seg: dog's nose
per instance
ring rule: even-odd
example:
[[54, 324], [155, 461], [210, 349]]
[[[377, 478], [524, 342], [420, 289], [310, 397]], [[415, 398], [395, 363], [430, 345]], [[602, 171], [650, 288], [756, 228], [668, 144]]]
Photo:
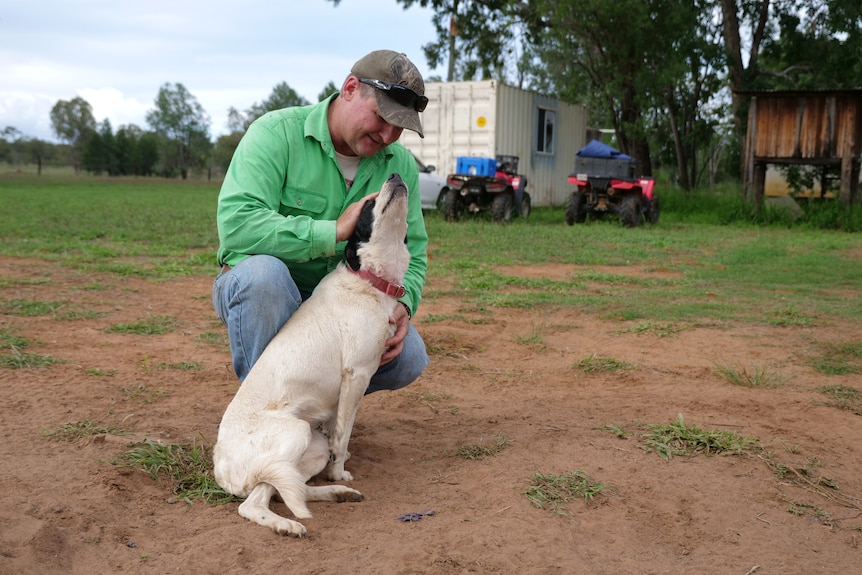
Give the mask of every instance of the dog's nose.
[[387, 181], [388, 183], [392, 183], [394, 185], [398, 185], [403, 183], [403, 181], [399, 174], [395, 173], [394, 173], [389, 176], [389, 177]]

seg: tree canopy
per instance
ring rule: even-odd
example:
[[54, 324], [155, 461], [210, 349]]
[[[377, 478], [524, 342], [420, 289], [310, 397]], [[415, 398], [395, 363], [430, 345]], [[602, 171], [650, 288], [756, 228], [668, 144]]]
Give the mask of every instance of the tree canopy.
[[156, 108], [147, 113], [146, 119], [153, 131], [161, 136], [163, 147], [163, 175], [170, 176], [179, 173], [183, 179], [187, 178], [189, 168], [202, 166], [207, 160], [211, 146], [209, 136], [210, 119], [196, 98], [188, 92], [184, 85], [180, 83], [173, 84], [167, 83], [161, 87], [155, 100]]
[[614, 128], [616, 146], [639, 159], [647, 174], [653, 162], [675, 165], [678, 182], [685, 188], [698, 184], [704, 173], [714, 178], [716, 162], [723, 148], [738, 154], [745, 119], [744, 98], [739, 93], [751, 89], [804, 88], [848, 88], [857, 83], [862, 71], [862, 4], [856, 0], [615, 0], [611, 3], [592, 0], [395, 0], [406, 9], [416, 5], [432, 9], [437, 38], [423, 47], [429, 64], [434, 68], [448, 60], [447, 80], [494, 79], [554, 96], [570, 102], [588, 104], [593, 126]]
[[89, 137], [96, 130], [96, 122], [92, 112], [92, 107], [87, 101], [80, 97], [76, 97], [68, 101], [60, 100], [53, 107], [51, 111], [51, 123], [57, 137], [71, 146], [72, 153], [71, 158], [76, 173], [80, 171], [83, 154]]
[[[447, 64], [446, 81], [493, 79], [587, 106], [592, 127], [613, 128], [615, 146], [639, 159], [644, 174], [660, 167], [672, 172], [683, 189], [698, 186], [719, 176], [738, 177], [738, 161], [746, 116], [744, 91], [764, 89], [835, 89], [856, 87], [862, 74], [862, 3], [855, 0], [584, 0], [394, 0], [405, 9], [417, 6], [431, 9], [436, 35], [422, 50], [432, 69]], [[68, 147], [77, 170], [90, 139], [94, 150], [109, 141], [117, 157], [104, 157], [94, 166], [108, 172], [137, 173], [158, 158], [158, 174], [186, 176], [188, 170], [217, 165], [226, 168], [243, 133], [256, 118], [273, 109], [309, 103], [284, 82], [277, 84], [267, 98], [243, 111], [228, 109], [229, 134], [219, 137], [214, 149], [209, 141], [210, 118], [182, 84], [163, 84], [147, 117], [151, 132], [111, 132], [109, 124], [97, 126], [90, 105], [80, 97], [56, 103], [50, 114], [55, 133]], [[20, 159], [26, 138], [10, 132], [0, 137], [0, 154], [8, 159], [13, 143]], [[143, 143], [146, 135], [149, 163], [142, 161], [134, 143]], [[339, 89], [331, 81], [318, 96], [319, 101]], [[45, 146], [27, 146], [40, 158]]]

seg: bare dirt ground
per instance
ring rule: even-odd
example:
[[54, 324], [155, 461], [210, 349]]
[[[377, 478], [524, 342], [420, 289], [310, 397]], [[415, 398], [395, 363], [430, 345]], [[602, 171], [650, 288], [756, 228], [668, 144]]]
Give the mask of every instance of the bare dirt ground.
[[[366, 499], [363, 503], [312, 504], [307, 539], [284, 538], [239, 517], [236, 504], [176, 503], [169, 488], [141, 472], [117, 469], [109, 463], [133, 441], [147, 438], [171, 443], [214, 442], [222, 413], [237, 387], [225, 346], [201, 341], [201, 333], [222, 332], [209, 303], [211, 277], [194, 277], [161, 282], [92, 275], [40, 261], [0, 258], [0, 298], [66, 302], [75, 309], [105, 312], [102, 318], [73, 320], [0, 314], [0, 328], [32, 340], [26, 351], [64, 360], [46, 368], [0, 370], [0, 458], [0, 574], [184, 573], [527, 574], [831, 574], [862, 573], [862, 417], [823, 404], [822, 385], [861, 386], [858, 376], [822, 376], [809, 363], [821, 343], [862, 339], [859, 319], [791, 327], [763, 325], [700, 327], [665, 337], [625, 330], [633, 326], [577, 313], [491, 309], [480, 323], [458, 320], [422, 322], [429, 315], [455, 314], [462, 302], [448, 298], [426, 299], [415, 320], [430, 349], [433, 362], [421, 379], [405, 391], [366, 396], [360, 408], [348, 465]], [[808, 483], [792, 472], [780, 479], [758, 455], [664, 458], [642, 449], [644, 425], [671, 423], [679, 414], [702, 429], [734, 431], [756, 439], [789, 468], [808, 470]], [[576, 499], [563, 515], [535, 508], [525, 496], [535, 474], [563, 474], [578, 469], [610, 488], [588, 506]], [[717, 373], [716, 364], [779, 371], [784, 384], [772, 390], [731, 385]], [[152, 336], [106, 333], [107, 326], [144, 319], [149, 315], [171, 315], [180, 322], [177, 332]], [[131, 435], [98, 435], [71, 442], [48, 437], [43, 431], [86, 420], [131, 431]], [[635, 369], [589, 375], [575, 365], [592, 354], [631, 362]], [[459, 446], [491, 443], [502, 436], [512, 443], [496, 456], [473, 461], [453, 454]], [[566, 275], [576, 268], [512, 268], [508, 273]], [[397, 520], [402, 513], [435, 511], [415, 523]], [[631, 432], [623, 440], [600, 426], [619, 425]], [[171, 369], [182, 362], [198, 362], [198, 370]], [[524, 342], [541, 325], [541, 343]], [[822, 475], [839, 490], [816, 485]]]

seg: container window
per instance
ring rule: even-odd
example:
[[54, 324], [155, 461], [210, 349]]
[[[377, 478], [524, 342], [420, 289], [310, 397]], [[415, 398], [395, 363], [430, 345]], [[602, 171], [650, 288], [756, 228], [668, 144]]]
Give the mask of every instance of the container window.
[[536, 151], [540, 153], [553, 154], [555, 146], [555, 131], [556, 115], [555, 111], [542, 108], [538, 108], [538, 130], [537, 147]]

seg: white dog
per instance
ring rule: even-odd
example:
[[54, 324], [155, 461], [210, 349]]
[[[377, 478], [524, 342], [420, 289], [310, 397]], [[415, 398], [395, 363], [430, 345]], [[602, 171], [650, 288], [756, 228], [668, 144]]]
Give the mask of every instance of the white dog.
[[401, 283], [411, 258], [406, 247], [407, 188], [399, 176], [392, 174], [376, 199], [366, 201], [345, 253], [347, 261], [328, 274], [271, 341], [242, 384], [222, 418], [214, 451], [214, 476], [219, 485], [236, 496], [247, 498], [238, 508], [239, 515], [282, 534], [301, 537], [307, 533], [304, 525], [270, 511], [270, 500], [277, 493], [297, 519], [311, 518], [307, 501], [362, 501], [362, 493], [342, 485], [307, 486], [308, 480], [325, 470], [330, 481], [350, 481], [354, 477], [343, 467], [349, 456], [347, 448], [358, 407], [373, 374], [377, 371], [386, 342], [395, 328], [388, 322], [403, 291]]

